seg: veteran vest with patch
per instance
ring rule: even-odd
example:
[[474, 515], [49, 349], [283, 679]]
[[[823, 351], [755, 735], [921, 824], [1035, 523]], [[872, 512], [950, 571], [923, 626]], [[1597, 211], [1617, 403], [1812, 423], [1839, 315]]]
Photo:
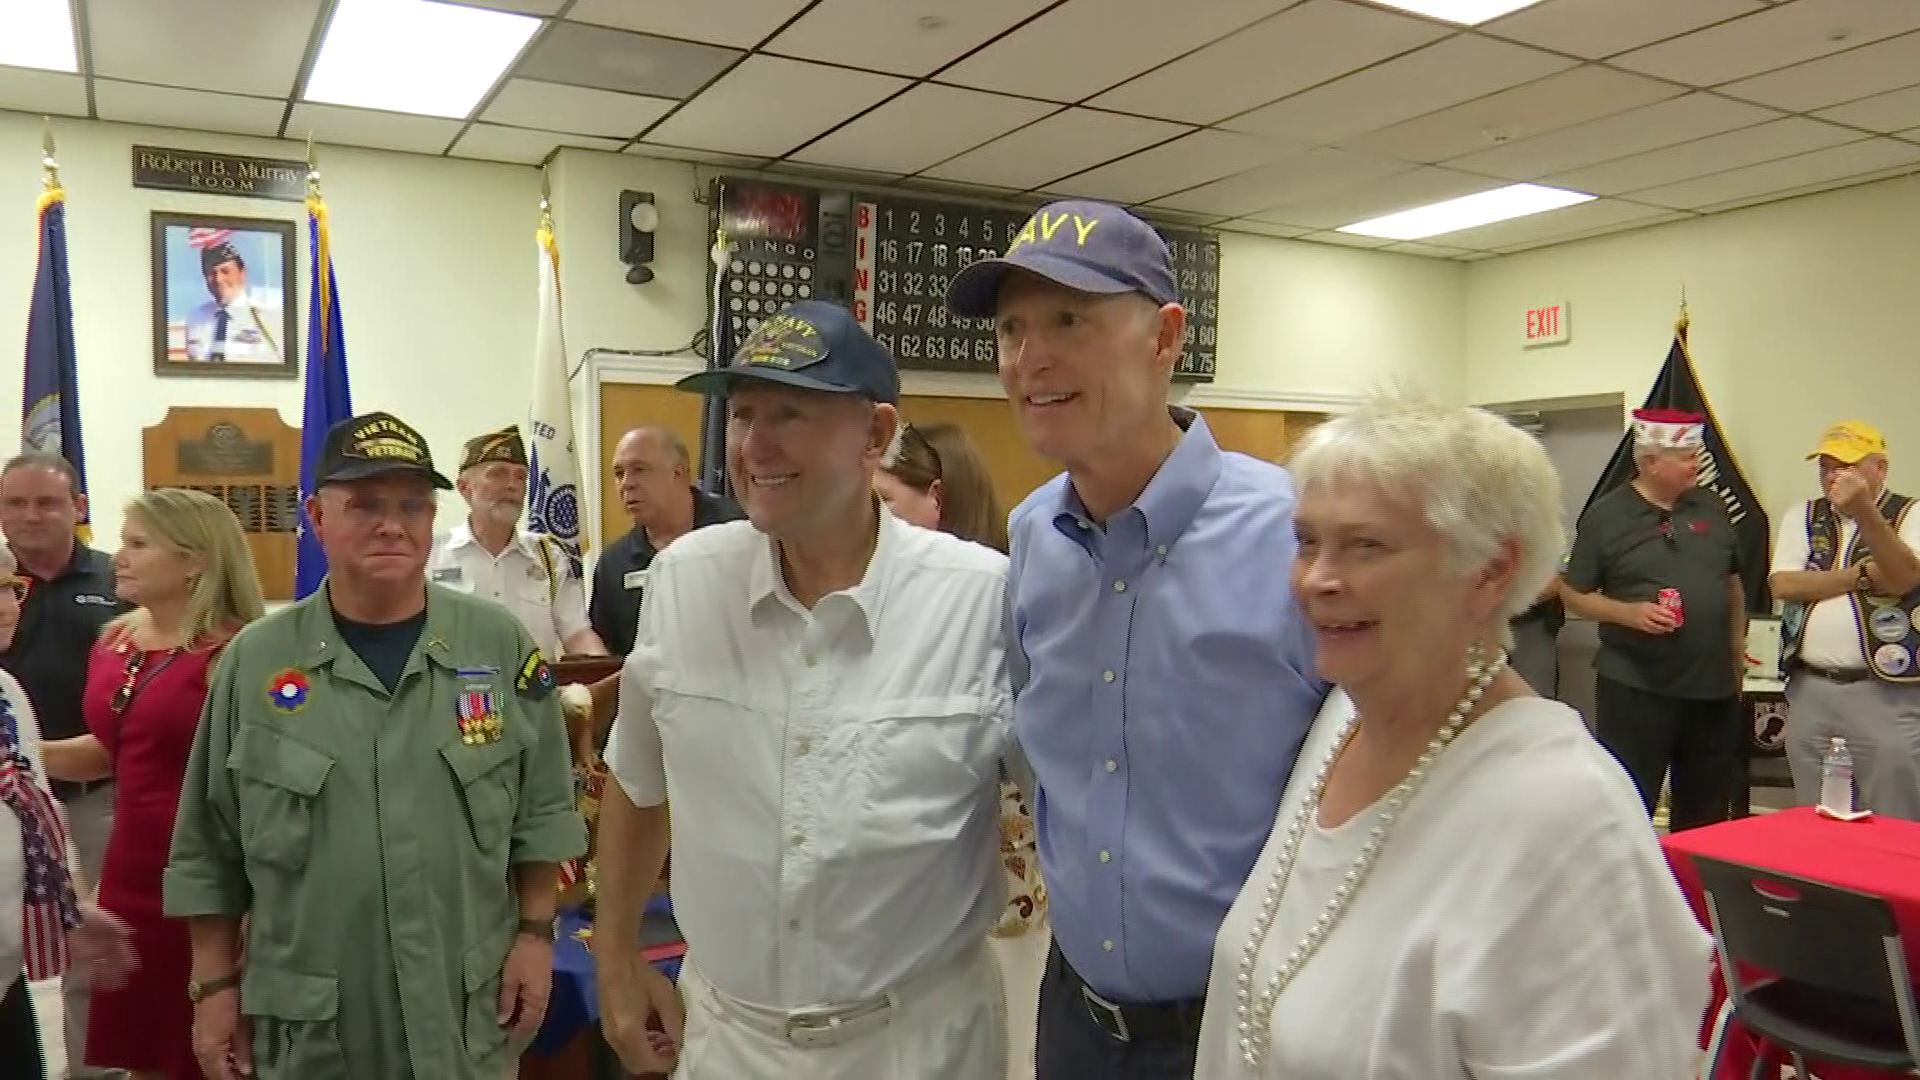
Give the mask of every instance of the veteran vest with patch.
[[[1878, 679], [1892, 683], [1920, 683], [1920, 588], [1898, 597], [1852, 593], [1848, 595], [1868, 672]], [[1839, 520], [1829, 500], [1824, 497], [1809, 501], [1806, 516], [1810, 570], [1827, 571], [1834, 568], [1837, 554], [1842, 565], [1853, 567], [1870, 556], [1858, 529], [1844, 553], [1839, 552]], [[1787, 602], [1782, 615], [1782, 671], [1790, 675], [1799, 663], [1799, 653], [1811, 605], [1804, 602]], [[1888, 492], [1880, 498], [1878, 510], [1897, 533], [1915, 501], [1909, 497]]]

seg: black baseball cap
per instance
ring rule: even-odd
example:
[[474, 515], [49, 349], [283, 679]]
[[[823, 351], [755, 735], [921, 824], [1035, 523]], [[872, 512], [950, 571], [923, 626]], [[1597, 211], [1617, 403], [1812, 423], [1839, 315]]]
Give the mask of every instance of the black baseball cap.
[[1000, 287], [1009, 270], [1024, 270], [1079, 292], [1103, 295], [1140, 293], [1163, 305], [1181, 301], [1167, 243], [1151, 225], [1116, 205], [1086, 200], [1064, 200], [1040, 208], [1014, 236], [1003, 256], [971, 263], [951, 280], [946, 301], [951, 313], [964, 317], [990, 317], [995, 314]]
[[747, 380], [831, 393], [856, 394], [878, 403], [897, 404], [900, 396], [899, 372], [894, 358], [866, 332], [847, 308], [825, 301], [804, 299], [767, 318], [738, 349], [729, 366], [702, 371], [676, 382], [677, 389], [721, 395], [740, 381]]
[[354, 417], [333, 425], [326, 434], [315, 471], [314, 484], [318, 487], [329, 483], [353, 481], [394, 472], [408, 472], [428, 478], [436, 489], [451, 490], [454, 485], [434, 469], [427, 443], [414, 428], [387, 412], [374, 412]]

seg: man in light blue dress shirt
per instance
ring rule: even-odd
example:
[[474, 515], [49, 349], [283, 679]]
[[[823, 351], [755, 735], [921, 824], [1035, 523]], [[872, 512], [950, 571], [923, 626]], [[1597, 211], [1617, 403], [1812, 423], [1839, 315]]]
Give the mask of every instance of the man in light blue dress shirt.
[[1298, 749], [1327, 691], [1314, 669], [1309, 627], [1290, 594], [1294, 492], [1285, 469], [1219, 448], [1199, 414], [1165, 404], [1186, 328], [1167, 245], [1149, 225], [1113, 205], [1068, 200], [1041, 209], [1013, 239], [1004, 257], [973, 264], [955, 278], [947, 300], [954, 315], [994, 319], [1001, 381], [1033, 450], [1067, 470], [1031, 494], [1012, 514], [1008, 656], [1016, 693], [1016, 730], [1033, 778], [1042, 872], [1049, 890], [1055, 945], [1042, 983], [1037, 1042], [1037, 1080], [1189, 1080], [1216, 931], [1264, 845]]

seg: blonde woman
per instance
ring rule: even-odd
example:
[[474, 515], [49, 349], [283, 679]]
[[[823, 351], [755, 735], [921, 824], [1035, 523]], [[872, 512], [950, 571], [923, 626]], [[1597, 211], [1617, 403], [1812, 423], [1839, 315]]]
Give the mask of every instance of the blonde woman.
[[192, 1008], [185, 991], [191, 973], [187, 925], [163, 917], [161, 883], [192, 738], [205, 701], [209, 668], [223, 645], [245, 624], [264, 614], [261, 588], [239, 522], [222, 502], [203, 492], [172, 487], [148, 491], [127, 505], [119, 550], [113, 558], [116, 592], [136, 608], [107, 626], [91, 655], [82, 711], [92, 734], [45, 744], [48, 772], [61, 779], [88, 781], [111, 775], [117, 779], [115, 812], [99, 888], [98, 904], [130, 924], [141, 967], [125, 987], [92, 998], [86, 1058], [90, 1067], [129, 1070], [137, 1080], [201, 1080], [191, 1043]]

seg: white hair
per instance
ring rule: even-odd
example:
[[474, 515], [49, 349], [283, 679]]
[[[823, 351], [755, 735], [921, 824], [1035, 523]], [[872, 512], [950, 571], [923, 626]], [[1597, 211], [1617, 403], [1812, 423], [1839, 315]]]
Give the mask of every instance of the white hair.
[[1439, 404], [1400, 395], [1380, 396], [1317, 426], [1300, 442], [1289, 465], [1301, 490], [1328, 490], [1355, 483], [1369, 484], [1390, 498], [1404, 499], [1421, 510], [1443, 540], [1451, 567], [1464, 574], [1477, 572], [1497, 556], [1504, 541], [1512, 541], [1519, 555], [1515, 573], [1499, 612], [1506, 619], [1529, 609], [1558, 568], [1566, 538], [1559, 477], [1536, 438], [1483, 409]]

